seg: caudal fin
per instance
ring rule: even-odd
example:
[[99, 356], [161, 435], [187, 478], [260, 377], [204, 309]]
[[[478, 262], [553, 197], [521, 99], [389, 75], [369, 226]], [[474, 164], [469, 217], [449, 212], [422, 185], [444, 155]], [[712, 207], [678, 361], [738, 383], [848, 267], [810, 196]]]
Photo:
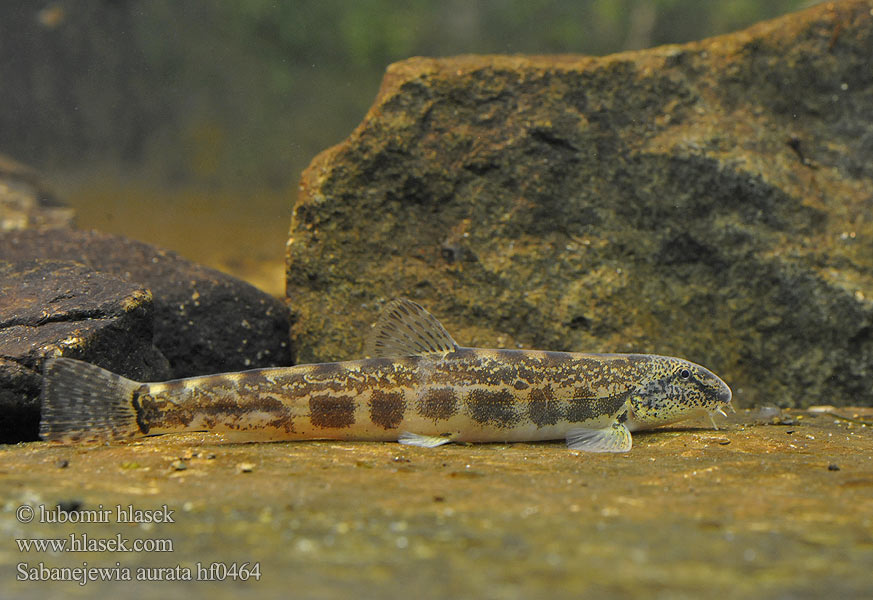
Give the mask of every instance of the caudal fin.
[[98, 441], [125, 439], [141, 434], [134, 405], [134, 393], [142, 384], [125, 378], [89, 363], [67, 358], [57, 358], [45, 360], [41, 407], [40, 435], [43, 440], [67, 442]]

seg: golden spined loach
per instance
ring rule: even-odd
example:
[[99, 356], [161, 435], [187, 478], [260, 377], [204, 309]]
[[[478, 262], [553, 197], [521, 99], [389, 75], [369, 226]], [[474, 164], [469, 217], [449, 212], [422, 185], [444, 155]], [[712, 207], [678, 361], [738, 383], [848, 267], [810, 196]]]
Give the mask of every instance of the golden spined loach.
[[632, 448], [631, 432], [675, 422], [701, 414], [713, 415], [731, 407], [731, 390], [718, 376], [701, 366], [680, 358], [639, 354], [595, 354], [460, 347], [438, 321], [421, 306], [407, 299], [391, 300], [377, 322], [366, 345], [369, 359], [261, 369], [151, 383], [138, 383], [87, 363], [67, 358], [48, 359], [45, 364], [40, 435], [45, 440], [71, 443], [129, 439], [149, 435], [197, 431], [219, 432], [232, 441], [312, 440], [317, 439], [391, 441], [431, 448], [451, 442], [503, 442], [565, 439], [570, 449], [594, 452], [626, 452]]

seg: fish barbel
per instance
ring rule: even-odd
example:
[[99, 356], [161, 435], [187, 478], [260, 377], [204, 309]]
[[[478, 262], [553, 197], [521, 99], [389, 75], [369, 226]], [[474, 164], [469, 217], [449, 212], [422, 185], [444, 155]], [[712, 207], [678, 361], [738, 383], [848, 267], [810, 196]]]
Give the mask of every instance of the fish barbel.
[[367, 344], [368, 359], [250, 370], [151, 383], [136, 382], [90, 364], [65, 357], [45, 360], [40, 434], [43, 439], [70, 443], [127, 439], [150, 435], [197, 431], [221, 432], [232, 441], [267, 441], [327, 439], [387, 441], [432, 448], [450, 442], [502, 442], [565, 439], [571, 449], [598, 452], [626, 452], [632, 447], [631, 431], [668, 424], [700, 414], [725, 414], [723, 408], [731, 408], [731, 391], [723, 381], [706, 368], [680, 358], [640, 354], [597, 354], [467, 348], [458, 346], [440, 323], [420, 305], [403, 298], [390, 302], [375, 325]]

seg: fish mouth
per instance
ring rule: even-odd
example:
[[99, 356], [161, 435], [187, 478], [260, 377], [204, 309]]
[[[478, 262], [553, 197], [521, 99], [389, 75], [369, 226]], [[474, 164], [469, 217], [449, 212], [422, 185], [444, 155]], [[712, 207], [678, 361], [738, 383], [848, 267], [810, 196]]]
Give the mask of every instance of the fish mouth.
[[728, 417], [724, 409], [726, 408], [735, 414], [736, 411], [732, 404], [732, 393], [730, 389], [723, 381], [719, 381], [720, 384], [719, 389], [716, 395], [717, 405], [713, 408], [709, 408], [707, 412], [714, 429], [718, 429], [714, 419], [714, 414], [719, 414], [723, 417]]

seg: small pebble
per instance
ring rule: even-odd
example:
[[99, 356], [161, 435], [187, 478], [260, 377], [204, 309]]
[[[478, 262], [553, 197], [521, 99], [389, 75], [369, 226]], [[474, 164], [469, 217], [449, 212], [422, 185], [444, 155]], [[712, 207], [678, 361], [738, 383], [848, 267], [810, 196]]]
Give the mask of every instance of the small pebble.
[[175, 470], [178, 471], [182, 471], [187, 469], [187, 466], [182, 460], [178, 460], [171, 463], [171, 467]]
[[771, 405], [766, 405], [756, 408], [752, 413], [752, 418], [761, 419], [767, 420], [780, 417], [783, 412], [778, 407]]
[[701, 438], [702, 441], [706, 443], [713, 443], [721, 445], [727, 445], [731, 443], [729, 439], [724, 437], [719, 437], [711, 436], [707, 437]]
[[68, 513], [78, 511], [82, 507], [83, 503], [81, 500], [72, 499], [58, 502], [57, 507], [62, 511]]
[[841, 469], [840, 468], [837, 464], [833, 463], [832, 463], [827, 466], [829, 471], [838, 471]]
[[237, 465], [238, 471], [242, 473], [249, 473], [253, 471], [255, 467], [255, 465], [251, 463], [241, 463]]
[[61, 459], [56, 462], [55, 466], [58, 468], [64, 468], [68, 467], [69, 463], [69, 461], [65, 459]]

